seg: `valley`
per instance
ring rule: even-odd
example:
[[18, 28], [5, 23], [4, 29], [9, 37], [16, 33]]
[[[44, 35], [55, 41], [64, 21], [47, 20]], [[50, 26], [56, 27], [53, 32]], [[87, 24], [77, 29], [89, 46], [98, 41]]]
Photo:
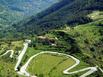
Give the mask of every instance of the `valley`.
[[[68, 77], [77, 77], [75, 76], [87, 77], [81, 75], [85, 75], [89, 69], [91, 69], [91, 73], [93, 72], [93, 74], [89, 75], [89, 77], [93, 77], [98, 75], [101, 77], [102, 77], [102, 71], [99, 69], [103, 69], [102, 66], [102, 55], [102, 41], [101, 41], [103, 38], [102, 33], [103, 27], [101, 26], [97, 26], [97, 20], [96, 22], [83, 25], [80, 25], [73, 28], [65, 25], [65, 27], [61, 29], [52, 30], [44, 35], [40, 36], [36, 36], [31, 39], [31, 44], [29, 45], [27, 50], [23, 49], [26, 51], [21, 57], [22, 60], [19, 61], [19, 57], [17, 58], [18, 55], [22, 53], [23, 41], [23, 40], [14, 41], [10, 41], [11, 44], [10, 45], [8, 41], [9, 46], [5, 45], [8, 43], [2, 43], [1, 46], [4, 49], [2, 50], [6, 49], [4, 52], [0, 52], [5, 54], [0, 58], [3, 63], [7, 62], [6, 66], [11, 64], [13, 67], [15, 67], [15, 65], [19, 66], [15, 68], [17, 68], [21, 71], [20, 72], [13, 74], [14, 72], [14, 68], [13, 69], [10, 75], [12, 77], [16, 76], [21, 77], [26, 75], [27, 76], [31, 75], [29, 74], [39, 77], [52, 77], [50, 76], [59, 77], [63, 77], [61, 76]], [[10, 52], [9, 52], [7, 50], [7, 47], [9, 47], [9, 49], [13, 49], [14, 53], [12, 59], [6, 58], [9, 57]], [[79, 59], [78, 61], [76, 58], [77, 62], [76, 66], [75, 64], [75, 58], [74, 61], [72, 59], [68, 59], [68, 57], [66, 57], [66, 54], [70, 57], [69, 55], [71, 55]], [[15, 64], [17, 60], [22, 63]], [[66, 74], [64, 73], [63, 75], [63, 71], [66, 70], [67, 68]], [[10, 74], [4, 74], [8, 76]], [[80, 60], [80, 65], [78, 62]], [[6, 67], [7, 68], [11, 69], [12, 68]], [[13, 53], [11, 53], [11, 56], [12, 56]], [[1, 63], [0, 68], [1, 66], [3, 67]], [[94, 72], [93, 71], [97, 71], [96, 73]], [[95, 50], [93, 49], [94, 47], [95, 49]], [[8, 52], [8, 54], [7, 54], [4, 53], [7, 53]], [[29, 71], [30, 73], [30, 74], [28, 73]], [[62, 56], [65, 55], [64, 57]], [[54, 73], [57, 72], [59, 73]], [[99, 20], [98, 22], [100, 22]], [[95, 46], [96, 44], [96, 48]], [[97, 52], [98, 50], [98, 54]], [[57, 58], [57, 62], [56, 60]], [[12, 63], [13, 61], [13, 65]], [[0, 76], [2, 77], [2, 75]], [[25, 48], [25, 45], [24, 46]], [[46, 52], [47, 51], [49, 52]], [[59, 55], [60, 54], [62, 55]], [[96, 68], [98, 69], [95, 69]], [[72, 70], [69, 70], [70, 69]]]
[[19, 1], [13, 0], [12, 1], [6, 0], [0, 0], [0, 24], [3, 24], [1, 25], [0, 26], [1, 29], [2, 27], [5, 28], [4, 26], [8, 25], [6, 28], [9, 26], [10, 26], [15, 23], [17, 23], [25, 19], [26, 18], [27, 18], [33, 15], [34, 16], [38, 13], [46, 9], [54, 4], [59, 2], [59, 0], [54, 0], [56, 1], [52, 0], [42, 0], [44, 1], [40, 0], [34, 0], [36, 1], [32, 0], [17, 0]]
[[0, 0], [0, 77], [103, 77], [103, 0]]

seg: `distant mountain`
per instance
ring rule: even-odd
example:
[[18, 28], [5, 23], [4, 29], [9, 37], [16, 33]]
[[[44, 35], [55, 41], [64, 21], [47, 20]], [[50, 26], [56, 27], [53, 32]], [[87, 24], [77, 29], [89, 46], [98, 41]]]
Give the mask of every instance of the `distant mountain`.
[[31, 16], [31, 15], [35, 15], [40, 12], [46, 9], [52, 5], [60, 1], [61, 0], [0, 0], [0, 27], [6, 26], [16, 22], [21, 21], [21, 20]]
[[[0, 38], [4, 37], [17, 38], [17, 37], [20, 38], [26, 38], [27, 36], [30, 37], [28, 36], [33, 36], [38, 34], [39, 35], [44, 33], [50, 30], [62, 27], [66, 24], [70, 26], [74, 26], [78, 24], [83, 24], [88, 23], [94, 21], [91, 17], [87, 16], [90, 14], [95, 11], [103, 11], [103, 0], [59, 0], [60, 2], [54, 4], [50, 7], [49, 7], [46, 9], [40, 12], [29, 17], [24, 19], [18, 23], [14, 23], [11, 27], [6, 28], [6, 30], [0, 31]], [[19, 15], [18, 18], [20, 18], [21, 20], [22, 16], [21, 15], [21, 19], [20, 17]], [[24, 10], [22, 9], [23, 10], [18, 10], [20, 11]], [[103, 18], [100, 18], [100, 20], [101, 19]], [[99, 16], [101, 17], [100, 15]], [[98, 17], [97, 18], [99, 19]]]
[[92, 19], [90, 19], [87, 15], [92, 12], [98, 10], [103, 10], [103, 0], [62, 0], [62, 1], [56, 4], [55, 4], [51, 7], [42, 12], [35, 16], [30, 17], [18, 23], [13, 25], [14, 28], [16, 28], [16, 31], [19, 32], [23, 33], [24, 34], [28, 34], [32, 35], [36, 34], [40, 34], [46, 31], [56, 28], [58, 28], [64, 25], [65, 24], [71, 25], [80, 24], [84, 24], [92, 21]]

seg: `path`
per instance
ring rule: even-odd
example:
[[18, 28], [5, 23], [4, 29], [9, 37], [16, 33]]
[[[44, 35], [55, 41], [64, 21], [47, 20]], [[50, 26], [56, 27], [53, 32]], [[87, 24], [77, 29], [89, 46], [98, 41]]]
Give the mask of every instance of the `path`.
[[11, 52], [10, 57], [11, 58], [13, 58], [14, 51], [13, 50], [9, 50], [2, 55], [0, 57], [2, 57], [6, 55]]
[[26, 40], [24, 44], [24, 47], [17, 59], [18, 59], [17, 63], [16, 64], [14, 69], [16, 70], [14, 71], [18, 71], [18, 68], [21, 62], [23, 57], [25, 54], [28, 47], [28, 44], [32, 41], [30, 40]]
[[98, 67], [101, 72], [103, 73], [103, 69], [99, 67]]
[[[88, 68], [85, 68], [77, 71], [74, 71], [74, 72], [67, 72], [77, 66], [80, 62], [79, 60], [74, 57], [70, 55], [67, 55], [62, 53], [58, 53], [58, 52], [49, 52], [49, 51], [41, 52], [31, 57], [30, 57], [30, 59], [26, 62], [26, 64], [21, 67], [20, 71], [18, 72], [19, 74], [24, 75], [30, 77], [30, 76], [32, 77], [30, 74], [30, 73], [27, 72], [26, 70], [29, 64], [33, 58], [37, 57], [38, 55], [40, 55], [40, 54], [44, 54], [44, 53], [50, 53], [50, 54], [58, 54], [58, 55], [64, 55], [66, 56], [73, 59], [76, 63], [74, 65], [63, 71], [64, 74], [69, 74], [70, 76], [71, 74], [75, 74], [80, 72], [82, 72], [87, 70], [88, 72], [87, 72], [79, 77], [85, 77], [95, 72], [95, 71], [97, 71], [97, 67], [88, 67]], [[33, 77], [37, 77], [37, 76], [33, 76]], [[88, 71], [89, 70], [89, 71]]]
[[[68, 68], [68, 69], [62, 72], [65, 74], [70, 74], [68, 75], [73, 74], [74, 74], [85, 71], [87, 71], [89, 72], [87, 72], [80, 76], [81, 77], [85, 77], [97, 71], [97, 67], [87, 67], [89, 68], [85, 68], [77, 71], [72, 72], [68, 72], [72, 69]], [[88, 70], [89, 70], [90, 71], [88, 71]]]
[[[53, 54], [64, 55], [68, 57], [73, 59], [75, 62], [76, 63], [72, 66], [63, 71], [63, 73], [68, 75], [75, 74], [80, 72], [87, 71], [87, 72], [80, 76], [81, 77], [85, 77], [95, 72], [96, 70], [97, 72], [97, 67], [88, 67], [77, 71], [71, 72], [69, 72], [70, 70], [74, 68], [78, 65], [79, 65], [80, 61], [74, 57], [70, 55], [65, 54], [56, 52], [52, 52], [48, 51], [42, 52], [39, 53], [34, 55], [35, 56], [31, 56], [27, 62], [20, 68], [20, 71], [18, 71], [18, 67], [19, 67], [23, 57], [25, 54], [28, 47], [28, 44], [32, 41], [30, 40], [26, 40], [25, 44], [24, 42], [24, 47], [19, 56], [18, 55], [18, 60], [16, 64], [14, 70], [15, 68], [15, 72], [16, 70], [18, 74], [23, 75], [29, 77], [38, 77], [36, 76], [31, 76], [30, 73], [29, 74], [26, 70], [28, 66], [32, 59], [36, 57], [41, 54], [48, 53]], [[13, 50], [9, 50], [2, 55], [0, 57], [4, 56], [10, 52], [11, 52], [10, 58], [13, 58], [14, 51]], [[98, 67], [101, 71], [103, 74], [103, 70], [99, 67]], [[90, 71], [88, 71], [88, 70], [89, 70]]]

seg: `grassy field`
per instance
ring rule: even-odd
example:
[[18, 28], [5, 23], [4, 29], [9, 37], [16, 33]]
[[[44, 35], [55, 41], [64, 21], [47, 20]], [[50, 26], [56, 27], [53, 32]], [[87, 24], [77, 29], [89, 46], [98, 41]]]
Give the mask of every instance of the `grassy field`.
[[15, 71], [14, 72], [15, 61], [14, 60], [7, 57], [2, 57], [4, 58], [0, 58], [0, 77], [19, 77]]
[[[33, 76], [34, 74], [37, 75], [39, 77], [71, 77], [71, 75], [64, 75], [63, 72], [64, 70], [70, 67], [75, 64], [75, 61], [71, 58], [66, 57], [68, 56], [60, 55], [46, 54], [42, 54], [38, 56], [31, 61], [29, 67], [28, 65], [28, 70]], [[83, 65], [84, 66], [86, 67], [87, 66], [84, 62]], [[81, 67], [77, 68], [75, 69], [81, 69]]]

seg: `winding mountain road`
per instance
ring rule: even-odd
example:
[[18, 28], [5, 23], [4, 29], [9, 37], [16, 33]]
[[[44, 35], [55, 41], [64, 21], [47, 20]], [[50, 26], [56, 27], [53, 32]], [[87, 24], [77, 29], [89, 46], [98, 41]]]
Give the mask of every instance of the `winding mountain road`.
[[[65, 54], [56, 52], [47, 51], [41, 52], [37, 54], [35, 54], [35, 55], [30, 57], [28, 61], [19, 69], [21, 70], [18, 70], [18, 66], [19, 67], [23, 57], [25, 54], [28, 47], [28, 44], [32, 41], [30, 40], [26, 40], [25, 44], [24, 42], [24, 47], [19, 56], [18, 55], [18, 60], [14, 68], [15, 70], [15, 72], [16, 70], [19, 75], [23, 75], [29, 77], [38, 77], [36, 76], [29, 75], [31, 74], [26, 71], [26, 70], [29, 64], [33, 58], [37, 57], [37, 56], [45, 53], [54, 54], [67, 56], [68, 58], [72, 58], [75, 62], [75, 64], [63, 71], [63, 74], [72, 75], [70, 74], [74, 74], [85, 71], [88, 71], [79, 77], [85, 77], [95, 72], [95, 70], [96, 72], [98, 67], [101, 71], [103, 74], [103, 70], [99, 67], [95, 66], [97, 67], [89, 67], [79, 70], [71, 72], [69, 72], [70, 70], [74, 68], [78, 65], [79, 65], [80, 61], [76, 58], [70, 55]], [[12, 50], [8, 50], [7, 52], [0, 56], [0, 57], [4, 56], [10, 52], [11, 52], [10, 58], [12, 58], [14, 53], [14, 51]]]
[[[32, 77], [30, 74], [30, 73], [27, 72], [26, 69], [27, 68], [32, 59], [38, 56], [38, 55], [40, 55], [40, 54], [49, 53], [50, 54], [64, 55], [67, 56], [68, 58], [72, 58], [75, 61], [75, 64], [74, 65], [63, 71], [64, 74], [72, 75], [71, 74], [76, 74], [76, 73], [83, 72], [83, 71], [88, 71], [88, 72], [85, 73], [86, 73], [80, 76], [80, 77], [85, 77], [93, 73], [96, 71], [97, 71], [97, 67], [89, 67], [79, 70], [78, 71], [70, 72], [69, 71], [75, 67], [80, 63], [80, 61], [74, 57], [70, 55], [67, 55], [62, 53], [58, 53], [58, 52], [50, 52], [50, 51], [41, 52], [31, 57], [30, 57], [30, 59], [26, 62], [26, 64], [22, 66], [21, 69], [20, 69], [19, 74], [24, 75], [30, 77], [31, 76]], [[33, 77], [37, 77], [37, 76], [33, 76]], [[89, 71], [88, 70], [89, 70]]]

